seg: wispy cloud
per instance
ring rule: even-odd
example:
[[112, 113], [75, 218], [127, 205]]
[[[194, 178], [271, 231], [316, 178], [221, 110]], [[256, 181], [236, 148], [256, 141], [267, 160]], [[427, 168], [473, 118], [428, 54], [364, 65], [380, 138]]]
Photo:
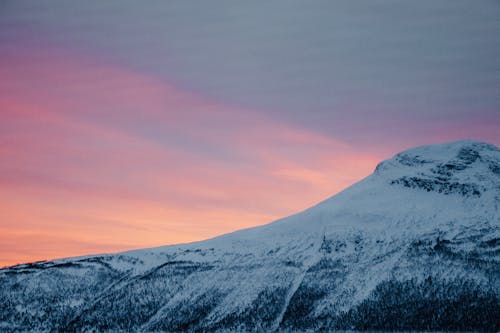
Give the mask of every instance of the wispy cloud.
[[[359, 151], [339, 140], [278, 122], [252, 110], [212, 101], [196, 94], [180, 90], [168, 82], [113, 65], [102, 64], [87, 58], [53, 50], [39, 50], [33, 48], [15, 57], [3, 58], [0, 71], [3, 77], [16, 78], [10, 83], [3, 83], [0, 92], [0, 106], [2, 117], [0, 136], [0, 177], [2, 204], [0, 216], [3, 244], [11, 244], [16, 239], [18, 250], [9, 255], [8, 263], [84, 253], [91, 249], [100, 252], [197, 240], [236, 229], [263, 223], [301, 209], [330, 195], [369, 173], [380, 156]], [[47, 248], [47, 234], [52, 241]], [[48, 51], [54, 56], [43, 56]]]

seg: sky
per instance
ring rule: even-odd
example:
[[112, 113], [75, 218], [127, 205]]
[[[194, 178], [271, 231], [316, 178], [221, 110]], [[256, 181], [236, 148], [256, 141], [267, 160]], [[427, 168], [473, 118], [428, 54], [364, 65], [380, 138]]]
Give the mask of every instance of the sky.
[[147, 1], [2, 1], [0, 10], [0, 266], [46, 259], [197, 241], [242, 228], [260, 225], [302, 210], [338, 192], [370, 174], [378, 162], [412, 146], [471, 138], [500, 145], [500, 3], [496, 1], [445, 0], [408, 2], [387, 0], [339, 1]]

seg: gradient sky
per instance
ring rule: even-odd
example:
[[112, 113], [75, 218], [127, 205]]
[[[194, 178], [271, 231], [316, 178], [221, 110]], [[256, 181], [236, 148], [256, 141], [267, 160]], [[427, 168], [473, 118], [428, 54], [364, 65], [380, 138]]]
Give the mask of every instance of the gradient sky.
[[445, 0], [441, 1], [253, 1], [249, 2], [129, 1], [4, 1], [0, 5], [0, 266], [30, 261], [155, 246], [199, 240], [241, 228], [257, 225], [300, 211], [370, 174], [378, 162], [410, 146], [461, 139], [476, 139], [500, 145], [500, 2], [494, 1]]

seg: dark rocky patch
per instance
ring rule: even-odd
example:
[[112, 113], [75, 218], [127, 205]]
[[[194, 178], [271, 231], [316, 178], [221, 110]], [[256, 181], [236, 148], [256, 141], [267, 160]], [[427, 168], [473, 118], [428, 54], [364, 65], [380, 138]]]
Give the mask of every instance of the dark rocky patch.
[[415, 177], [403, 177], [391, 181], [391, 185], [401, 185], [408, 188], [424, 190], [428, 192], [434, 192], [441, 193], [446, 195], [451, 194], [459, 194], [463, 196], [470, 197], [481, 197], [481, 192], [479, 188], [476, 184], [466, 184], [455, 182], [450, 182], [437, 179], [431, 179]]

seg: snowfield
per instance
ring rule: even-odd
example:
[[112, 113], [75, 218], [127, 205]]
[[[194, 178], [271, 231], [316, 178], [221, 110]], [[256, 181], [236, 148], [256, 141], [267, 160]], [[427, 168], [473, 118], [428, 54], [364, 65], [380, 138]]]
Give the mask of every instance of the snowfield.
[[20, 265], [0, 270], [0, 327], [2, 331], [165, 331], [169, 332], [280, 331], [333, 329], [462, 330], [500, 331], [500, 149], [482, 142], [460, 141], [451, 143], [419, 147], [402, 152], [378, 165], [373, 174], [329, 199], [303, 212], [260, 227], [243, 230], [200, 242], [113, 254], [82, 257]]

